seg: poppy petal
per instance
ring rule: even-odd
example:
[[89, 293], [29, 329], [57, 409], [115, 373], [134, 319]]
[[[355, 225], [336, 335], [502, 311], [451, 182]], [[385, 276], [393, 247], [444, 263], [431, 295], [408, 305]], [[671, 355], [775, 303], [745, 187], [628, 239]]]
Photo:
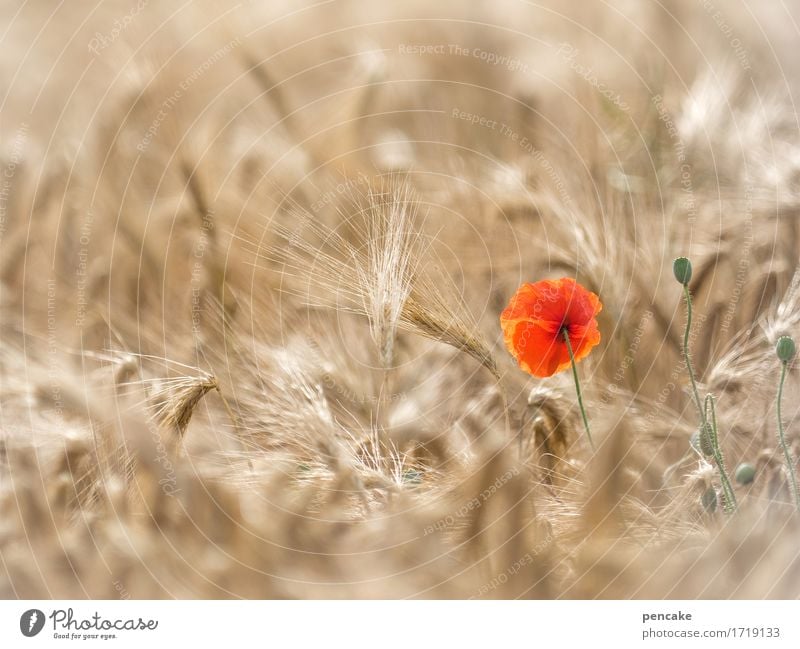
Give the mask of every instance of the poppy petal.
[[569, 336], [576, 362], [577, 361], [583, 359], [591, 352], [592, 348], [599, 344], [601, 337], [596, 320], [591, 320], [588, 325], [571, 325], [569, 328]]
[[601, 311], [602, 306], [597, 295], [586, 289], [569, 277], [561, 280], [566, 303], [565, 316], [565, 321], [571, 324], [587, 324]]
[[506, 330], [506, 345], [515, 357], [523, 370], [537, 377], [547, 377], [563, 369], [570, 362], [568, 352], [564, 343], [546, 322], [531, 320], [519, 320], [513, 322]]
[[561, 280], [544, 280], [534, 284], [528, 283], [522, 285], [511, 299], [509, 306], [502, 312], [501, 319], [511, 320], [524, 318], [536, 320], [543, 320], [561, 323], [563, 319], [567, 304], [564, 298], [564, 292], [561, 285]]
[[585, 358], [600, 341], [600, 333], [595, 316], [602, 308], [599, 297], [570, 278], [563, 278], [558, 280], [544, 280], [539, 282], [523, 284], [513, 296], [500, 318], [506, 347], [524, 371], [538, 377], [546, 377], [568, 368], [571, 364], [569, 350], [562, 332], [566, 326], [575, 361]]

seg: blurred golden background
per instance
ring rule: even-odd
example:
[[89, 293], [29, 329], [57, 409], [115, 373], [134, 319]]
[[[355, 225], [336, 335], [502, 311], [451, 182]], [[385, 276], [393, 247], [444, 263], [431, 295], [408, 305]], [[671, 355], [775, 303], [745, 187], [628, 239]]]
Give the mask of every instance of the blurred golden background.
[[[96, 5], [8, 2], [3, 13], [0, 93], [0, 593], [7, 598], [338, 597], [664, 598], [797, 597], [800, 593], [797, 520], [777, 436], [775, 398], [780, 367], [772, 349], [777, 337], [799, 329], [800, 143], [798, 132], [798, 3], [696, 1], [528, 2], [156, 2], [123, 0]], [[579, 367], [598, 452], [586, 446], [570, 373], [536, 380], [520, 371], [503, 347], [498, 316], [522, 281], [573, 276], [602, 298], [601, 344]], [[698, 425], [681, 353], [685, 316], [671, 261], [684, 254], [694, 260], [692, 349], [701, 390], [716, 395], [720, 441], [730, 473], [743, 461], [756, 468], [753, 482], [735, 485], [739, 510], [730, 516], [708, 502], [721, 488], [715, 466], [689, 444]], [[794, 459], [800, 449], [797, 371], [790, 366], [782, 413]]]

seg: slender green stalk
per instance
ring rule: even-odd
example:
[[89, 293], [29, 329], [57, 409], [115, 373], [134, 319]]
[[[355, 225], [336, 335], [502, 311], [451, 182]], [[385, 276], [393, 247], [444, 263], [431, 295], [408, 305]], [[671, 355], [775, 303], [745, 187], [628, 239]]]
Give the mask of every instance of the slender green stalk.
[[710, 427], [711, 433], [711, 447], [713, 450], [713, 455], [719, 471], [721, 480], [724, 498], [723, 505], [726, 513], [731, 513], [736, 510], [737, 504], [735, 493], [726, 470], [724, 462], [724, 457], [719, 443], [717, 423], [714, 399], [713, 395], [707, 394], [705, 401], [706, 408], [710, 409], [711, 415]]
[[[703, 403], [700, 398], [689, 348], [689, 341], [692, 319], [692, 301], [688, 283], [691, 277], [691, 266], [687, 260], [683, 259], [683, 266], [678, 267], [676, 262], [675, 269], [676, 279], [682, 283], [687, 310], [687, 318], [683, 341], [683, 354], [691, 384], [693, 399], [700, 418], [700, 447], [703, 454], [713, 456], [718, 469], [722, 486], [724, 501], [723, 505], [726, 513], [733, 513], [737, 507], [735, 493], [729, 478], [724, 462], [724, 458], [719, 441], [714, 399], [712, 394], [707, 395]], [[707, 410], [712, 414], [710, 423]]]
[[[495, 379], [497, 388], [501, 401], [501, 405], [503, 412], [506, 438], [510, 438], [511, 434], [510, 409], [507, 393], [503, 380], [503, 376], [498, 373], [492, 372], [492, 374]], [[523, 457], [523, 436], [521, 428], [517, 433], [518, 441], [518, 448], [521, 460]]]
[[781, 413], [781, 406], [782, 396], [788, 362], [782, 360], [782, 365], [781, 374], [777, 398], [777, 415], [778, 423], [779, 441], [783, 451], [791, 483], [792, 490], [796, 508], [800, 512], [800, 494], [798, 487], [793, 463], [789, 449], [786, 443]]
[[581, 389], [575, 360], [573, 351], [569, 337], [568, 330], [564, 327], [562, 330], [563, 336], [569, 353], [576, 390], [578, 402], [586, 432], [592, 450], [596, 450], [596, 448], [591, 435], [589, 423], [583, 402]]
[[687, 319], [683, 343], [683, 353], [691, 383], [694, 400], [701, 420], [701, 436], [706, 434], [705, 428], [706, 418], [705, 411], [700, 399], [696, 383], [689, 347], [689, 340], [692, 318], [692, 303], [691, 296], [688, 285], [684, 284], [683, 286], [687, 307]]
[[700, 398], [691, 357], [689, 346], [689, 338], [692, 320], [692, 305], [691, 294], [687, 284], [683, 284], [683, 289], [687, 307], [687, 319], [683, 342], [683, 354], [691, 384], [693, 397], [700, 419], [700, 444], [701, 452], [706, 455], [713, 454], [716, 460], [716, 454], [713, 443], [709, 438], [708, 427], [708, 421], [705, 408]]

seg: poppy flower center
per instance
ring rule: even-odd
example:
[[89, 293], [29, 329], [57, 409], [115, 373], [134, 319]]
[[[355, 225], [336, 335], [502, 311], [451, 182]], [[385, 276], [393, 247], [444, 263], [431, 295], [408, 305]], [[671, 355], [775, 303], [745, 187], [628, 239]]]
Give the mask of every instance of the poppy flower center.
[[523, 370], [534, 376], [547, 377], [568, 368], [572, 362], [582, 360], [600, 340], [600, 335], [595, 317], [602, 307], [597, 296], [579, 285], [569, 277], [558, 280], [543, 280], [538, 283], [524, 283], [511, 298], [508, 305], [501, 314], [500, 320], [506, 346]]

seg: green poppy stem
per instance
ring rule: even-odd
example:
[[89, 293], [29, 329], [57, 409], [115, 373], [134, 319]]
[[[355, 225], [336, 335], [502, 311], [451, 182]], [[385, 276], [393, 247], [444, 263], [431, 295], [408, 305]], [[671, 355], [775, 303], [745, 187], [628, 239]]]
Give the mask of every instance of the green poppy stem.
[[683, 353], [691, 383], [694, 400], [701, 420], [701, 435], [706, 435], [705, 425], [707, 420], [705, 410], [702, 404], [697, 387], [689, 348], [689, 337], [692, 319], [692, 304], [691, 295], [687, 284], [683, 285], [687, 308], [687, 321], [684, 335], [683, 346]]
[[[715, 405], [713, 395], [707, 394], [705, 402], [706, 408], [710, 409], [710, 418], [711, 443], [714, 459], [717, 465], [720, 475], [724, 498], [723, 506], [726, 513], [731, 513], [737, 510], [737, 503], [734, 490], [729, 478], [724, 461], [724, 456], [719, 443], [717, 422]], [[706, 416], [707, 422], [709, 418]]]
[[586, 432], [592, 450], [597, 451], [591, 435], [590, 428], [583, 401], [581, 389], [575, 360], [573, 351], [569, 337], [568, 331], [565, 326], [562, 330], [563, 336], [569, 353], [572, 369], [577, 395], [578, 402]]
[[777, 398], [777, 412], [779, 439], [784, 455], [791, 483], [792, 491], [797, 510], [800, 511], [800, 490], [799, 492], [793, 463], [789, 449], [786, 443], [781, 413], [781, 406], [782, 396], [788, 362], [782, 360], [782, 367], [778, 393]]

